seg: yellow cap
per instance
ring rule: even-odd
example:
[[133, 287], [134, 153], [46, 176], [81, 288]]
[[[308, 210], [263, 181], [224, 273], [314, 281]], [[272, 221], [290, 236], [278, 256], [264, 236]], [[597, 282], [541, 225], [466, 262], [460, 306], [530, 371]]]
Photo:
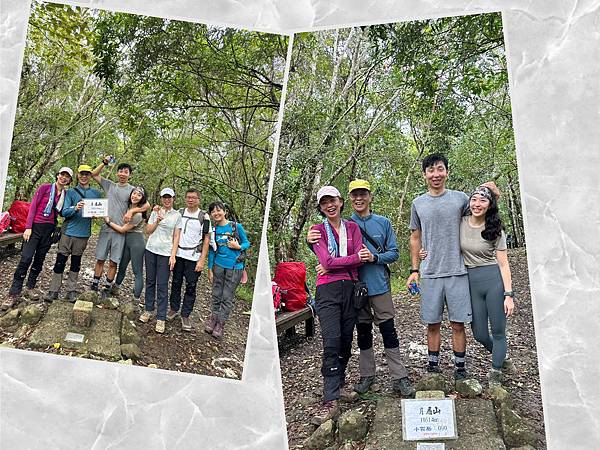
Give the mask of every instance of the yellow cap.
[[349, 185], [349, 191], [347, 192], [351, 193], [353, 190], [360, 189], [365, 189], [369, 191], [370, 193], [371, 189], [371, 186], [369, 182], [365, 180], [361, 179], [356, 179], [352, 181], [351, 181]]
[[78, 172], [92, 172], [93, 170], [94, 169], [90, 166], [85, 164], [83, 164], [78, 167]]

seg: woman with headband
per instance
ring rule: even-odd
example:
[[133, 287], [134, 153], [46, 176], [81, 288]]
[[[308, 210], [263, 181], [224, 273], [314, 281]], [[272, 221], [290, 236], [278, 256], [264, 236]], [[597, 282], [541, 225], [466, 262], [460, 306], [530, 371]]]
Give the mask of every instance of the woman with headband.
[[[111, 222], [109, 217], [105, 217], [105, 221], [107, 225], [119, 233], [125, 234], [125, 243], [115, 282], [113, 286], [113, 293], [118, 292], [119, 287], [123, 281], [125, 276], [127, 267], [131, 261], [133, 273], [135, 278], [134, 291], [134, 300], [140, 307], [144, 307], [144, 302], [141, 298], [144, 282], [143, 266], [145, 246], [144, 229], [147, 217], [145, 211], [141, 213], [138, 212], [133, 214], [131, 220], [127, 223], [121, 226]], [[145, 205], [147, 201], [147, 196], [143, 187], [139, 186], [133, 189], [128, 200], [128, 211]]]
[[[515, 371], [511, 361], [507, 359], [506, 320], [514, 312], [514, 296], [510, 268], [508, 263], [506, 237], [499, 215], [496, 196], [488, 187], [481, 185], [474, 190], [469, 199], [469, 214], [463, 217], [460, 226], [460, 240], [461, 250], [468, 273], [472, 312], [472, 320], [471, 325], [474, 337], [479, 342], [492, 354], [492, 367], [488, 374], [489, 385], [501, 385], [503, 372]], [[420, 258], [426, 258], [428, 252], [422, 249], [420, 253]], [[491, 327], [491, 337], [489, 332]]]
[[[506, 238], [499, 215], [496, 196], [486, 186], [480, 186], [472, 192], [469, 201], [470, 215], [464, 216], [461, 223], [460, 232], [461, 249], [468, 272], [473, 317], [471, 325], [474, 337], [492, 354], [492, 367], [488, 375], [490, 385], [500, 385], [502, 380], [502, 369], [511, 363], [506, 360], [507, 349], [506, 330], [506, 319], [514, 312], [514, 303], [510, 268], [508, 263]], [[488, 329], [491, 328], [491, 337]]]

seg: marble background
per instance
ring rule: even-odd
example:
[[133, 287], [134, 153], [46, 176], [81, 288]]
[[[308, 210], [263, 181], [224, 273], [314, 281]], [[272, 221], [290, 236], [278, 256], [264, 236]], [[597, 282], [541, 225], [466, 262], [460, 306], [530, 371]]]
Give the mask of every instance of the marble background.
[[[286, 34], [297, 31], [502, 10], [503, 16], [526, 232], [548, 449], [594, 449], [600, 444], [600, 361], [596, 352], [600, 341], [600, 210], [596, 204], [600, 196], [600, 0], [409, 0], [399, 1], [367, 0], [152, 0], [61, 1], [73, 4]], [[263, 238], [242, 382], [4, 349], [0, 351], [0, 448], [147, 448], [239, 448], [286, 449], [285, 423], [274, 322], [271, 310], [266, 242]], [[28, 0], [0, 0], [0, 199], [4, 190], [29, 6]]]

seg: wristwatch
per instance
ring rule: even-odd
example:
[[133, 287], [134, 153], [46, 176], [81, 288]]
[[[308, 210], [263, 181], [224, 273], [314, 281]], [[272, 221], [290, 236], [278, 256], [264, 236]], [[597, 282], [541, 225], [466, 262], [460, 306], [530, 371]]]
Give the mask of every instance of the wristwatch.
[[503, 294], [504, 297], [513, 297], [514, 299], [514, 291], [505, 291]]
[[373, 254], [374, 260], [373, 258], [373, 263], [377, 263], [379, 259], [378, 255], [377, 254]]
[[415, 269], [413, 268], [411, 269], [410, 270], [410, 274], [417, 273], [419, 273], [419, 269]]

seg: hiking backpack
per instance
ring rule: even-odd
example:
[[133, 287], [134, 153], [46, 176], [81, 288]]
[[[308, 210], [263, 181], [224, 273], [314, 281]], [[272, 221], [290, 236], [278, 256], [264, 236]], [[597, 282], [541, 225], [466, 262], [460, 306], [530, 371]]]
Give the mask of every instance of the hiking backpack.
[[[210, 228], [210, 221], [209, 217], [207, 213], [200, 209], [197, 217], [188, 216], [184, 216], [185, 208], [180, 208], [178, 211], [183, 219], [184, 218], [191, 220], [202, 221], [202, 225], [201, 238], [197, 247], [195, 247], [196, 252], [201, 253], [204, 239], [209, 232]], [[194, 248], [189, 248], [179, 247], [184, 250], [190, 250]], [[184, 233], [187, 227], [187, 220], [186, 224], [182, 232]]]
[[290, 311], [295, 311], [303, 309], [307, 306], [306, 271], [305, 263], [299, 262], [281, 262], [276, 265], [275, 271], [275, 275], [273, 279], [278, 285], [281, 291], [281, 295], [285, 310]]
[[282, 309], [283, 305], [282, 306], [281, 290], [278, 284], [274, 281], [272, 281], [272, 293], [274, 310], [276, 315], [280, 313]]

